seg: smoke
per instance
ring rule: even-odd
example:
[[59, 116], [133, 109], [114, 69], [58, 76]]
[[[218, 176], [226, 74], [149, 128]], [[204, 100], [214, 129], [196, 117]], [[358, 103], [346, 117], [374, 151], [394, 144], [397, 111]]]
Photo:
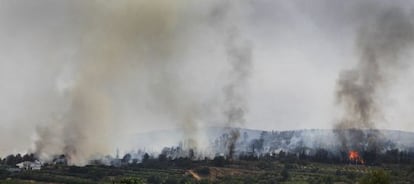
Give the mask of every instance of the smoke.
[[[357, 34], [357, 43], [358, 53], [360, 54], [358, 62], [353, 69], [347, 70], [341, 72], [337, 81], [337, 99], [339, 103], [344, 109], [344, 113], [342, 118], [336, 126], [337, 129], [348, 129], [352, 128], [359, 129], [376, 129], [376, 122], [383, 117], [379, 103], [386, 93], [391, 79], [400, 73], [402, 64], [408, 62], [400, 57], [406, 50], [412, 46], [414, 39], [414, 29], [412, 19], [407, 12], [400, 8], [389, 8], [389, 7], [374, 13], [375, 17], [371, 20], [364, 22]], [[355, 144], [359, 141], [354, 140], [353, 136], [346, 135], [342, 130], [340, 138], [344, 146], [348, 147], [348, 144]]]
[[225, 108], [224, 113], [227, 119], [226, 122], [230, 125], [243, 125], [245, 122], [245, 114], [247, 111], [247, 103], [245, 95], [246, 89], [247, 91], [248, 80], [251, 73], [252, 63], [252, 52], [251, 45], [246, 41], [242, 39], [238, 33], [230, 34], [226, 44], [229, 64], [231, 65], [230, 73], [230, 80], [227, 85], [223, 88], [225, 104]]
[[[169, 124], [175, 124], [183, 134], [184, 148], [193, 150], [202, 146], [200, 141], [201, 133], [199, 129], [200, 123], [207, 123], [211, 107], [206, 104], [206, 99], [218, 99], [219, 93], [208, 91], [209, 87], [205, 86], [197, 91], [193, 89], [200, 82], [192, 73], [203, 70], [204, 65], [186, 70], [191, 59], [186, 58], [187, 48], [193, 44], [187, 40], [185, 32], [191, 30], [194, 23], [204, 19], [188, 17], [192, 12], [183, 1], [173, 2], [165, 0], [155, 2], [145, 0], [139, 1], [74, 3], [72, 11], [77, 12], [80, 16], [75, 18], [72, 32], [78, 33], [74, 37], [78, 40], [74, 42], [75, 53], [71, 61], [67, 64], [71, 70], [66, 78], [61, 80], [60, 99], [61, 110], [57, 112], [56, 118], [51, 118], [45, 123], [37, 128], [34, 144], [34, 152], [43, 159], [48, 159], [57, 154], [66, 154], [70, 164], [83, 165], [91, 159], [113, 151], [124, 135], [131, 124], [152, 124], [153, 122], [140, 122], [146, 118], [135, 117], [134, 122], [123, 123], [124, 113], [123, 105], [129, 111], [139, 113], [139, 115], [160, 116], [166, 119]], [[229, 20], [223, 21], [214, 16], [209, 17], [225, 31], [224, 35], [216, 31], [214, 36], [222, 37], [227, 62], [221, 62], [229, 65], [229, 71], [225, 71], [226, 79], [223, 89], [223, 101], [220, 106], [225, 116], [225, 126], [242, 126], [245, 122], [244, 115], [247, 109], [245, 94], [252, 64], [250, 43], [242, 36], [237, 25], [228, 25], [234, 13], [226, 15]], [[239, 133], [234, 132], [231, 144], [233, 149]], [[207, 70], [207, 75], [214, 81], [213, 73]], [[220, 63], [220, 58], [215, 64]], [[141, 108], [136, 110], [130, 108]]]
[[155, 66], [165, 65], [171, 59], [172, 47], [172, 39], [175, 19], [177, 14], [176, 9], [179, 3], [172, 3], [168, 1], [125, 1], [121, 3], [101, 2], [87, 2], [74, 5], [80, 16], [81, 20], [77, 20], [76, 30], [80, 33], [78, 39], [80, 40], [76, 46], [79, 50], [72, 64], [76, 68], [69, 86], [62, 93], [62, 100], [67, 102], [67, 107], [61, 114], [61, 118], [52, 120], [48, 125], [38, 129], [35, 144], [35, 151], [40, 156], [49, 157], [55, 154], [65, 154], [69, 159], [70, 164], [86, 164], [89, 158], [111, 152], [110, 142], [118, 126], [114, 106], [114, 87], [120, 87], [116, 84], [129, 81], [128, 75], [134, 72], [143, 72], [141, 68], [150, 69]]
[[[134, 149], [137, 142], [149, 149], [183, 138], [188, 148], [198, 148], [210, 140], [202, 140], [203, 126], [243, 127], [267, 129], [331, 128], [329, 121], [334, 114], [332, 101], [336, 98], [345, 111], [336, 127], [340, 129], [357, 128], [375, 128], [383, 115], [380, 101], [385, 98], [391, 80], [401, 73], [400, 67], [408, 62], [402, 60], [403, 53], [412, 43], [412, 27], [410, 18], [405, 8], [412, 8], [412, 4], [398, 1], [395, 5], [403, 8], [389, 8], [390, 3], [376, 3], [353, 1], [316, 1], [311, 4], [298, 1], [289, 2], [212, 0], [204, 2], [132, 0], [118, 1], [54, 1], [42, 0], [32, 3], [17, 1], [1, 3], [0, 23], [4, 29], [0, 30], [1, 47], [0, 52], [1, 88], [2, 136], [0, 153], [23, 152], [32, 145], [32, 151], [45, 158], [55, 154], [68, 154], [73, 164], [82, 164], [95, 155], [113, 153], [118, 146], [121, 150]], [[145, 140], [132, 139], [137, 133], [178, 128], [181, 137], [166, 136], [165, 142], [153, 143], [150, 136]], [[351, 50], [356, 26], [358, 57], [355, 67], [342, 72], [337, 80], [338, 72], [355, 56]], [[231, 140], [226, 151], [229, 156], [233, 153], [240, 135], [236, 129], [230, 128]], [[409, 100], [402, 97], [402, 107], [409, 110]], [[386, 128], [404, 129], [400, 121]], [[410, 122], [409, 115], [402, 116], [403, 121]], [[411, 89], [402, 87], [408, 93]]]
[[[246, 41], [241, 38], [237, 33], [232, 33], [234, 34], [229, 35], [227, 46], [227, 51], [229, 62], [231, 66], [230, 79], [229, 83], [223, 88], [224, 94], [224, 98], [225, 102], [224, 111], [225, 117], [227, 118], [226, 122], [228, 127], [239, 127], [244, 125], [246, 121], [245, 116], [248, 109], [245, 93], [247, 91], [248, 81], [251, 72], [252, 64], [252, 50], [250, 44]], [[231, 129], [230, 132], [230, 139], [228, 150], [228, 156], [232, 158], [234, 154], [235, 145], [240, 135], [239, 129]]]
[[[227, 61], [229, 65], [228, 80], [226, 84], [224, 84], [223, 91], [224, 98], [223, 99], [223, 113], [225, 118], [225, 126], [230, 128], [227, 155], [231, 159], [235, 152], [236, 143], [241, 134], [237, 128], [243, 126], [246, 122], [245, 115], [248, 110], [247, 98], [248, 84], [252, 69], [252, 45], [244, 35], [239, 31], [240, 27], [237, 23], [231, 24], [227, 23], [223, 27], [225, 34], [224, 42], [227, 57]], [[214, 19], [222, 21], [227, 19], [233, 15], [226, 13], [238, 7], [233, 3], [233, 4], [229, 1], [225, 1], [213, 10]], [[233, 13], [237, 15], [237, 12]]]

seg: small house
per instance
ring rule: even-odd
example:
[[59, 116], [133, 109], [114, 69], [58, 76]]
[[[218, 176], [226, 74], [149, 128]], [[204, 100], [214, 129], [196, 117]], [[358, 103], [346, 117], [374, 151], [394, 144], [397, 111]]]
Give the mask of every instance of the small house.
[[28, 161], [25, 161], [17, 164], [15, 165], [21, 169], [26, 170], [40, 170], [42, 165], [41, 162], [36, 160], [37, 161], [32, 162]]

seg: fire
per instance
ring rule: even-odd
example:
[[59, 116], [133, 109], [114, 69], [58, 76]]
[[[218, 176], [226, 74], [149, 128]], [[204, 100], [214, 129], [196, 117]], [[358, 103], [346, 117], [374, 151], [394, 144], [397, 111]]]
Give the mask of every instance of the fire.
[[357, 151], [351, 150], [350, 152], [349, 150], [348, 156], [350, 161], [357, 163], [355, 164], [359, 163], [364, 164], [364, 161]]

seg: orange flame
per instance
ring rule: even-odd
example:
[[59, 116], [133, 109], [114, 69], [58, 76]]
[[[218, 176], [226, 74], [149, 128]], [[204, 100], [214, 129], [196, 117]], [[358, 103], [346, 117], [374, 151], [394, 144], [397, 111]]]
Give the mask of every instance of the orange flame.
[[352, 161], [356, 163], [359, 163], [364, 164], [364, 161], [357, 151], [351, 150], [350, 152], [349, 150], [348, 156], [350, 161]]

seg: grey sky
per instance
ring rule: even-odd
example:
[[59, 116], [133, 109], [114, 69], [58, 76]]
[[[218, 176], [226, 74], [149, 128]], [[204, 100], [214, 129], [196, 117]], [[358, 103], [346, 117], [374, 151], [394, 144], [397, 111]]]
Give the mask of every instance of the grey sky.
[[[414, 4], [410, 1], [334, 1], [328, 0], [306, 1], [281, 1], [267, 0], [233, 1], [209, 0], [198, 2], [184, 0], [173, 3], [162, 0], [156, 3], [149, 1], [69, 1], [11, 1], [1, 0], [0, 6], [0, 122], [2, 126], [0, 133], [0, 154], [32, 149], [40, 127], [63, 128], [68, 126], [63, 122], [73, 111], [74, 89], [81, 88], [94, 96], [95, 92], [90, 92], [88, 86], [99, 85], [96, 89], [105, 91], [103, 95], [106, 108], [97, 110], [97, 114], [110, 111], [104, 134], [110, 138], [119, 138], [112, 144], [118, 144], [134, 133], [160, 129], [176, 128], [185, 129], [190, 125], [183, 122], [188, 120], [194, 130], [206, 126], [225, 125], [222, 113], [223, 87], [228, 82], [229, 70], [224, 42], [229, 27], [234, 27], [242, 39], [248, 41], [252, 49], [252, 68], [244, 93], [247, 103], [244, 126], [248, 128], [274, 130], [321, 128], [332, 128], [342, 112], [335, 99], [336, 82], [341, 71], [353, 67], [359, 58], [356, 48], [356, 34], [362, 25], [369, 24], [378, 13], [389, 7], [396, 6], [414, 15]], [[413, 121], [414, 71], [409, 61], [405, 63], [398, 75], [392, 78], [390, 88], [379, 95], [383, 110], [383, 118], [378, 121], [378, 128], [396, 129], [414, 131]], [[402, 57], [408, 61], [413, 60], [413, 54], [409, 52]]]

